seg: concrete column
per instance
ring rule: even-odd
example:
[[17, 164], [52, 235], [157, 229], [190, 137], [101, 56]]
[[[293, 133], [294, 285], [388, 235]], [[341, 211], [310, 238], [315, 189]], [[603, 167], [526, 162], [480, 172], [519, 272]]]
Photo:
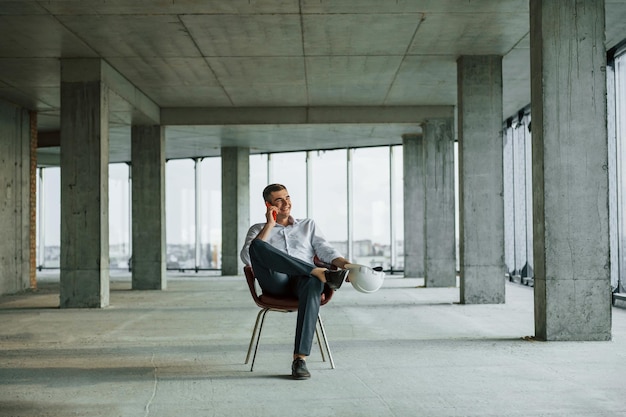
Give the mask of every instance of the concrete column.
[[606, 66], [604, 1], [566, 2], [530, 0], [531, 85], [533, 153], [533, 177], [535, 333], [537, 338], [545, 340], [609, 340], [611, 336], [611, 318], [607, 154]]
[[0, 205], [0, 259], [0, 294], [6, 294], [18, 292], [29, 287], [30, 283], [29, 269], [30, 263], [29, 243], [30, 237], [30, 120], [28, 111], [7, 103], [0, 101], [0, 188], [1, 192]]
[[239, 254], [244, 242], [245, 236], [250, 226], [249, 203], [249, 148], [228, 147], [222, 149], [222, 275], [242, 275], [243, 265], [240, 259]]
[[37, 120], [37, 112], [33, 111], [29, 111], [29, 129], [30, 135], [29, 158], [29, 224], [29, 285], [31, 289], [37, 289], [37, 151], [38, 143]]
[[422, 125], [424, 142], [425, 212], [425, 224], [424, 228], [425, 244], [424, 273], [426, 287], [456, 287], [455, 236], [454, 164], [454, 149], [453, 118], [440, 119], [428, 120]]
[[404, 277], [424, 277], [424, 230], [425, 214], [423, 144], [422, 134], [407, 134], [402, 136], [403, 142], [404, 195], [404, 249], [405, 253], [404, 266]]
[[503, 166], [502, 56], [461, 56], [457, 62], [458, 86], [458, 123], [459, 129], [458, 152], [459, 165], [460, 301], [466, 304], [505, 303]]
[[109, 248], [108, 187], [109, 135], [108, 126], [108, 89], [102, 81], [101, 61], [97, 59], [69, 59], [61, 61], [61, 249], [60, 272], [60, 308], [76, 307], [81, 308], [106, 307], [109, 303]]
[[138, 290], [161, 290], [167, 288], [166, 267], [166, 233], [165, 210], [165, 141], [162, 127], [157, 125], [150, 126], [133, 126], [131, 130], [132, 178], [132, 288]]

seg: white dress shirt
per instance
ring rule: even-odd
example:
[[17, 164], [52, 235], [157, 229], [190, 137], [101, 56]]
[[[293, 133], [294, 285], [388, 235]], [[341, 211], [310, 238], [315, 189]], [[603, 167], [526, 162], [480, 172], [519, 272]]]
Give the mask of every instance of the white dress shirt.
[[[271, 231], [267, 242], [284, 252], [296, 258], [312, 263], [314, 255], [317, 255], [319, 259], [329, 264], [333, 260], [343, 255], [331, 246], [317, 227], [312, 219], [307, 218], [303, 219], [295, 219], [290, 216], [288, 226], [283, 226], [277, 223]], [[250, 265], [249, 246], [253, 240], [259, 233], [266, 223], [259, 223], [251, 226], [246, 236], [245, 242], [240, 254], [241, 258], [245, 265]]]

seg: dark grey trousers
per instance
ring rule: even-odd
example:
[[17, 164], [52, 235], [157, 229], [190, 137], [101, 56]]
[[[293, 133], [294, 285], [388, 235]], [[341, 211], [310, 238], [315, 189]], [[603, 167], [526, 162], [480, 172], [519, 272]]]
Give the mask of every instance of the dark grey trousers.
[[254, 239], [249, 248], [249, 252], [253, 271], [263, 291], [268, 294], [279, 296], [291, 295], [297, 297], [299, 301], [294, 349], [295, 354], [309, 355], [310, 353], [320, 307], [321, 295], [325, 286], [319, 279], [310, 275], [310, 271], [316, 267], [312, 262], [306, 262], [291, 256], [260, 239]]

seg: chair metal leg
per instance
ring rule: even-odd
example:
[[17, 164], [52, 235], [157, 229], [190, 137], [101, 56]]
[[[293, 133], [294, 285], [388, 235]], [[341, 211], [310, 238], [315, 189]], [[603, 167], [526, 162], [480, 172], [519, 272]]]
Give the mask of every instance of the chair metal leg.
[[[266, 314], [271, 310], [268, 307], [259, 311], [251, 337], [245, 363], [246, 365], [248, 363], [252, 352], [252, 347], [254, 344], [254, 353], [252, 357], [252, 361], [250, 370], [252, 373], [256, 357]], [[325, 350], [328, 356], [332, 370], [336, 368], [334, 362], [321, 316], [318, 313], [317, 325], [315, 331], [323, 362], [326, 362]]]
[[262, 316], [260, 325], [257, 338], [251, 366], [250, 370], [252, 373], [254, 365], [258, 348], [262, 331], [263, 326], [265, 318], [266, 315], [269, 310], [269, 308], [265, 308], [267, 309], [262, 310]]
[[318, 346], [319, 346], [322, 359], [323, 362], [326, 362], [326, 360], [323, 346], [322, 345], [318, 328], [317, 324], [316, 322], [316, 327], [315, 332], [317, 339]]
[[262, 314], [264, 310], [260, 310], [257, 316], [254, 328], [252, 333], [246, 358], [245, 363], [246, 365], [249, 361], [249, 360], [252, 348], [259, 325], [260, 319]]
[[[322, 336], [329, 359], [331, 365], [331, 369], [335, 369], [335, 365], [332, 356], [328, 342], [325, 330], [323, 324], [323, 322], [320, 315], [318, 313], [318, 322], [321, 330]], [[321, 346], [320, 344], [320, 348], [321, 350]]]

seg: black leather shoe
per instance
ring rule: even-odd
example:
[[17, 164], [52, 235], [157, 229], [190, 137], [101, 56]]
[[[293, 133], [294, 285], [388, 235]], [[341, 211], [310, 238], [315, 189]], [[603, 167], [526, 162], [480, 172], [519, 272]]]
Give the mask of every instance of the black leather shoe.
[[335, 270], [337, 271], [326, 270], [325, 273], [326, 282], [331, 289], [335, 290], [339, 289], [345, 280], [348, 275], [349, 271], [348, 269]]
[[311, 376], [306, 366], [306, 360], [298, 358], [293, 361], [292, 366], [292, 377], [297, 380], [307, 379]]

